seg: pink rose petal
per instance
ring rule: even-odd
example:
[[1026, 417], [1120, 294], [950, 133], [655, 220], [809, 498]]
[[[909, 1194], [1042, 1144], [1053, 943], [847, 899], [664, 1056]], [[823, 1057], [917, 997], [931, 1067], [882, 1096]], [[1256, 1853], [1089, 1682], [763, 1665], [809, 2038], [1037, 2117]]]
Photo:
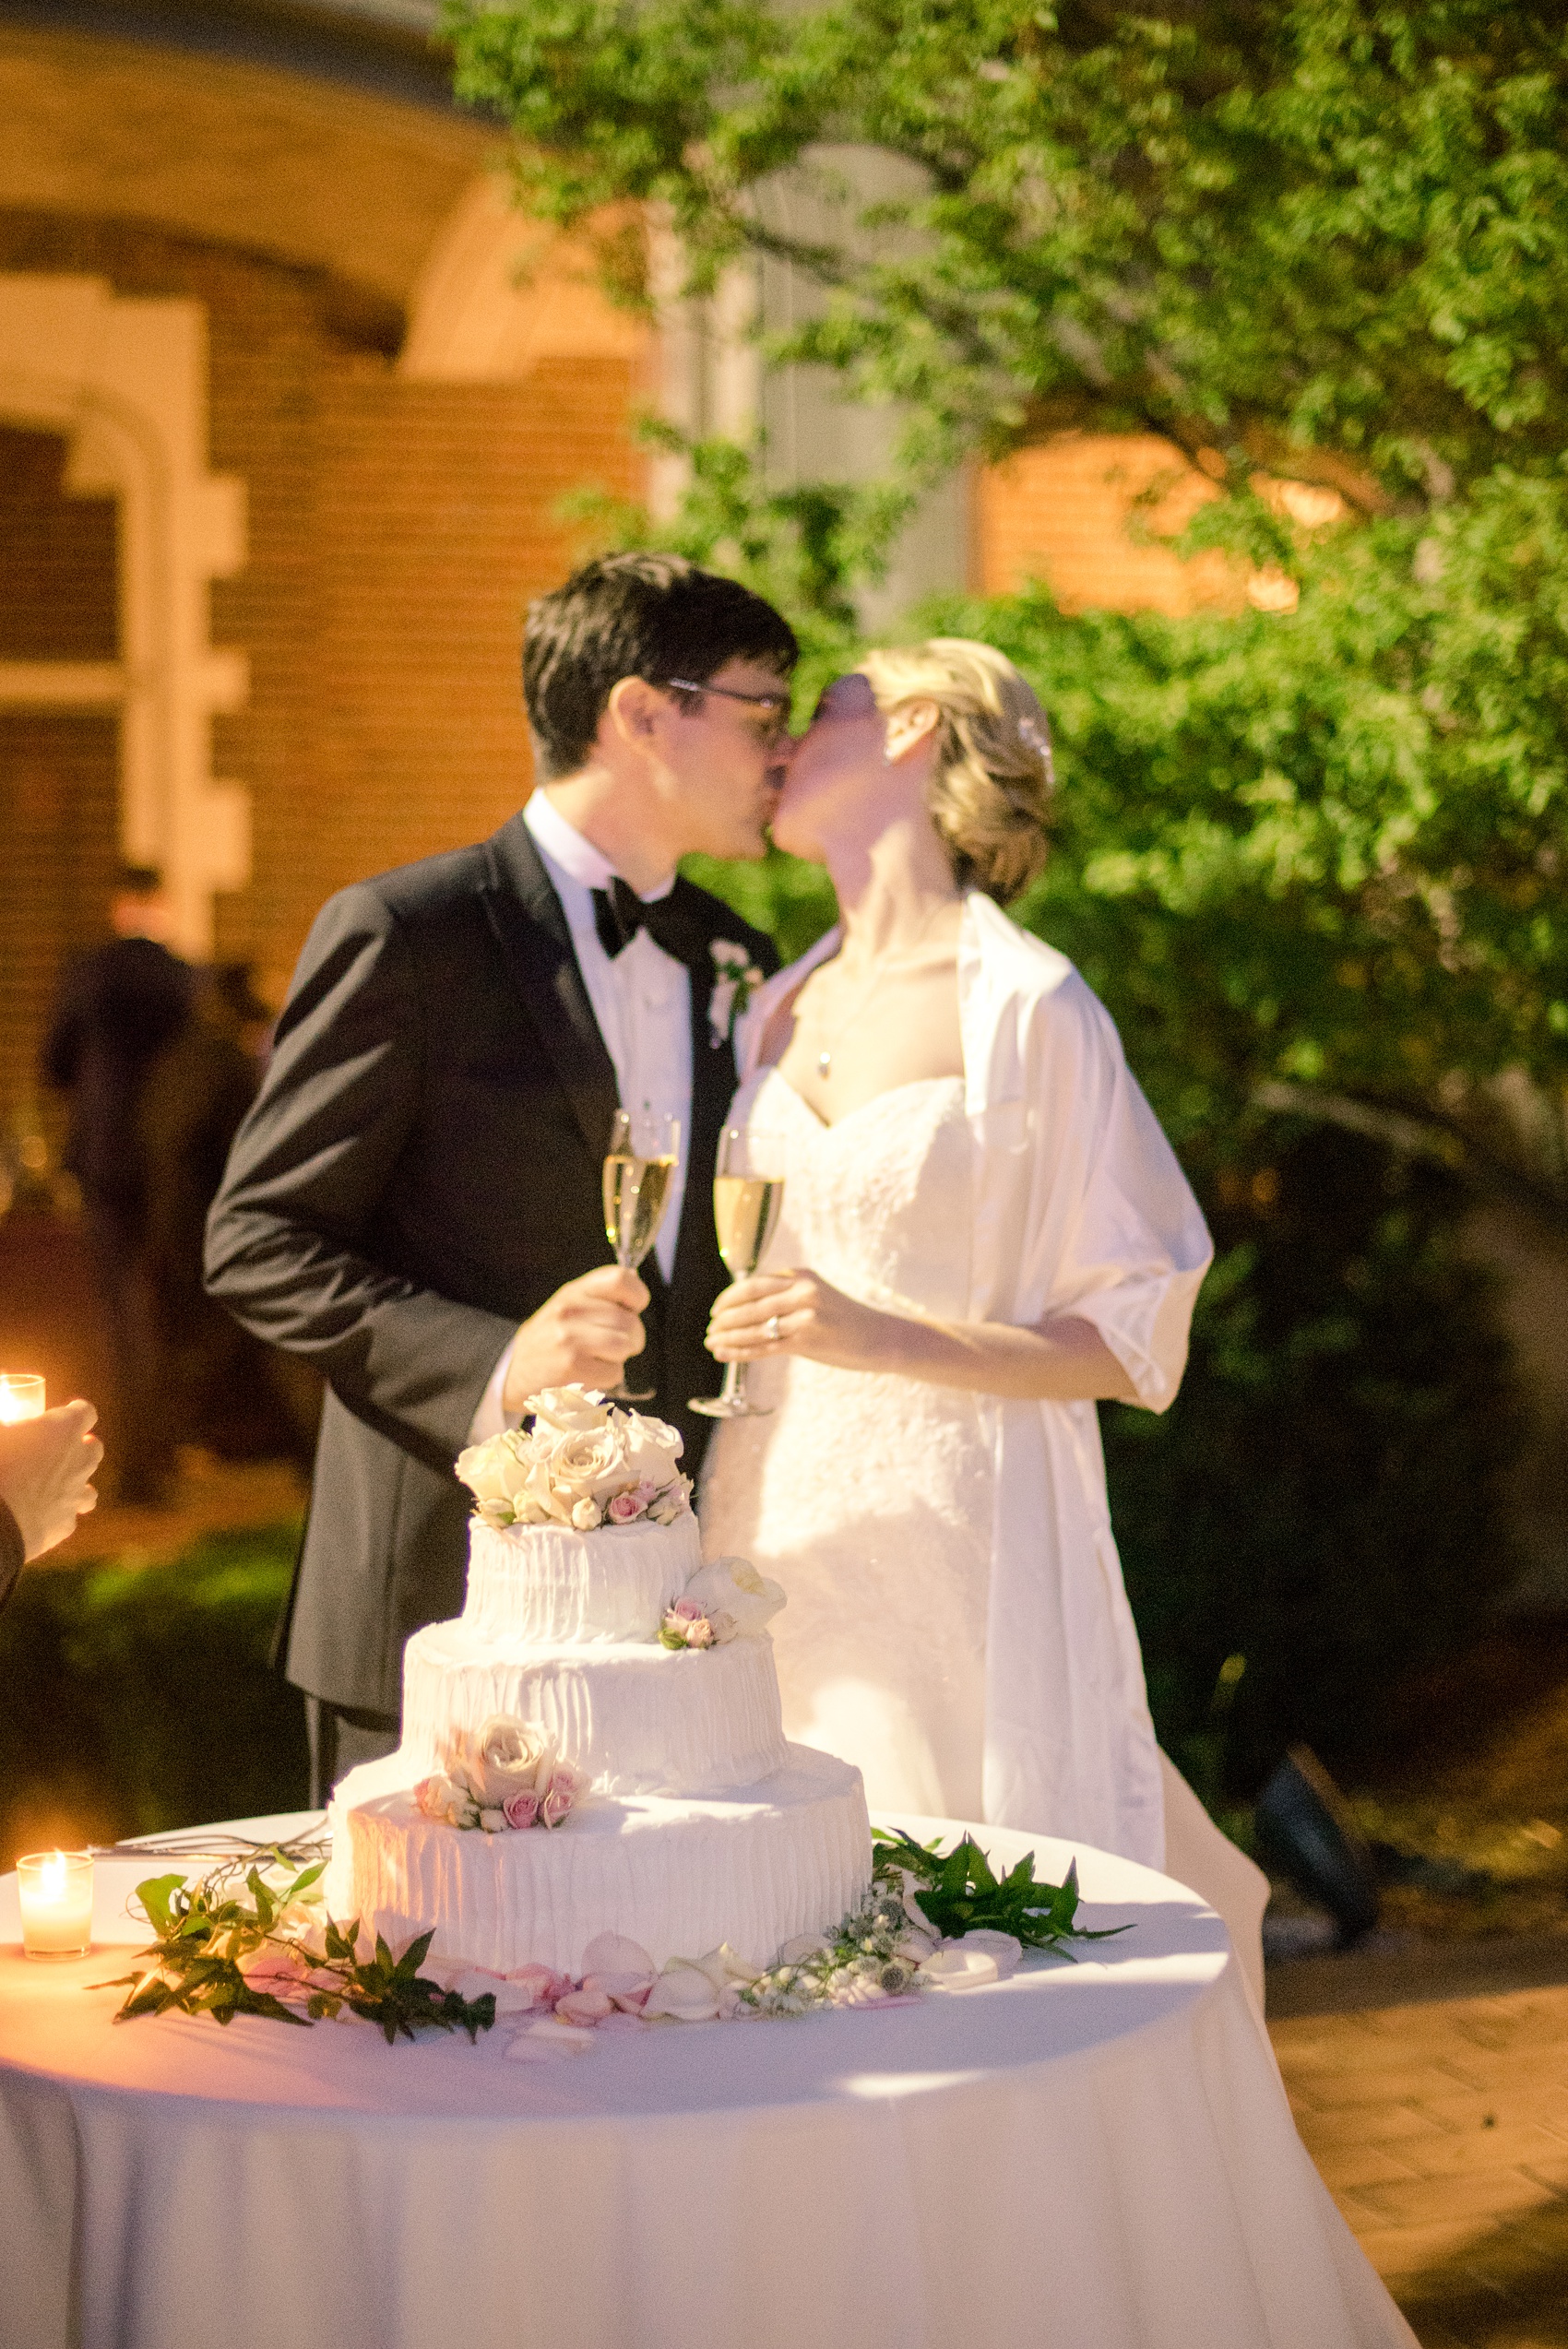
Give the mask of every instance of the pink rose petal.
[[613, 2001], [605, 1992], [585, 1988], [568, 1992], [556, 2001], [554, 2012], [561, 2022], [578, 2026], [588, 2026], [600, 2023], [613, 2011]]

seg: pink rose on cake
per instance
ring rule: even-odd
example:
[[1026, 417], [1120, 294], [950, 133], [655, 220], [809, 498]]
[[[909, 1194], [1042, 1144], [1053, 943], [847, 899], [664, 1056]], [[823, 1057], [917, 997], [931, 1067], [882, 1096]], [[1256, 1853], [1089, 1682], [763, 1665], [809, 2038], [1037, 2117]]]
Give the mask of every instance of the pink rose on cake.
[[585, 1798], [589, 1785], [585, 1774], [559, 1754], [553, 1742], [540, 1726], [497, 1714], [487, 1719], [477, 1733], [455, 1739], [444, 1756], [444, 1768], [421, 1780], [413, 1790], [417, 1806], [424, 1815], [457, 1828], [493, 1833], [558, 1827]]
[[567, 1762], [555, 1760], [551, 1762], [547, 1774], [541, 1770], [537, 1788], [539, 1802], [537, 1820], [540, 1825], [549, 1829], [558, 1827], [586, 1794], [588, 1782], [584, 1774]]
[[734, 1639], [737, 1628], [732, 1618], [719, 1609], [708, 1615], [693, 1598], [684, 1597], [675, 1602], [666, 1612], [659, 1631], [660, 1643], [670, 1650], [688, 1649], [701, 1651]]

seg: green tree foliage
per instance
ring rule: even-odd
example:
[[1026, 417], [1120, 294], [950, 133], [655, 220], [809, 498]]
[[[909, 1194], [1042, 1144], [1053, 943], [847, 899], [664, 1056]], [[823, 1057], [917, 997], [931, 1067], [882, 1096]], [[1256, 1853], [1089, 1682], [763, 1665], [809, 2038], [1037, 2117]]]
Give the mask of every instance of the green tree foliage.
[[[1015, 0], [859, 0], [802, 11], [746, 0], [449, 0], [460, 90], [514, 123], [522, 200], [562, 223], [630, 199], [663, 208], [700, 288], [737, 256], [784, 253], [821, 288], [821, 309], [771, 353], [836, 368], [849, 395], [897, 399], [909, 421], [898, 481], [867, 492], [830, 482], [771, 490], [735, 448], [700, 447], [682, 542], [779, 592], [824, 660], [849, 644], [852, 587], [882, 557], [914, 485], [964, 452], [1004, 448], [1065, 424], [1155, 429], [1196, 457], [1226, 489], [1194, 530], [1300, 581], [1292, 615], [1062, 622], [1040, 595], [934, 616], [1004, 644], [1040, 683], [1063, 742], [1065, 850], [1026, 919], [1050, 924], [1146, 1040], [1134, 1048], [1179, 1126], [1311, 1086], [1332, 1115], [1359, 1100], [1418, 1121], [1476, 1172], [1534, 1187], [1543, 1213], [1564, 1207], [1561, 1105], [1568, 1064], [1568, 927], [1562, 908], [1568, 718], [1568, 379], [1556, 327], [1568, 298], [1568, 28], [1558, 10], [1456, 0], [1191, 0], [1142, 12], [1085, 0], [1052, 10]], [[1300, 533], [1252, 491], [1260, 469], [1339, 484], [1358, 519], [1329, 532]], [[1480, 1087], [1506, 1068], [1526, 1070], [1550, 1106], [1532, 1147], [1502, 1134]], [[859, 200], [847, 160], [857, 147], [898, 159], [910, 184], [900, 199]], [[636, 299], [635, 239], [607, 242], [606, 271]]]
[[[1568, 21], [1559, 8], [1466, 0], [845, 0], [790, 9], [754, 0], [447, 0], [462, 91], [517, 126], [519, 199], [563, 224], [633, 201], [672, 225], [698, 293], [745, 257], [787, 256], [820, 297], [767, 357], [835, 370], [846, 397], [897, 402], [906, 421], [893, 482], [874, 495], [826, 482], [781, 495], [753, 451], [697, 448], [682, 544], [807, 609], [806, 690], [853, 656], [853, 591], [885, 553], [910, 496], [960, 457], [992, 457], [1067, 428], [1163, 433], [1219, 491], [1187, 535], [1297, 583], [1293, 611], [1065, 617], [1043, 591], [932, 607], [916, 624], [989, 639], [1016, 658], [1051, 711], [1062, 787], [1058, 853], [1018, 916], [1071, 953], [1110, 1006], [1223, 1242], [1182, 1396], [1167, 1420], [1108, 1413], [1113, 1497], [1164, 1731], [1199, 1734], [1219, 1662], [1246, 1648], [1237, 1747], [1255, 1763], [1289, 1733], [1345, 1752], [1379, 1679], [1450, 1646], [1506, 1564], [1498, 1483], [1518, 1418], [1483, 1288], [1454, 1246], [1466, 1191], [1490, 1186], [1560, 1228], [1568, 1206]], [[782, 861], [714, 878], [758, 918], [778, 907], [792, 951], [832, 917], [821, 882]], [[1336, 487], [1347, 518], [1310, 531], [1282, 516], [1263, 477]], [[643, 298], [636, 238], [606, 240], [605, 272], [625, 300]], [[893, 158], [902, 195], [857, 195], [855, 158]], [[1278, 1177], [1278, 1206], [1234, 1206], [1260, 1168]]]

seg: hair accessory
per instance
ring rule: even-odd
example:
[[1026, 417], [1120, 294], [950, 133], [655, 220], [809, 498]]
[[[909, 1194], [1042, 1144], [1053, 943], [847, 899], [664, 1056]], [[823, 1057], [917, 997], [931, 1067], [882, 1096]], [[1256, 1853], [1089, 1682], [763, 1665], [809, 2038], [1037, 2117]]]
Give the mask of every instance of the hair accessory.
[[1044, 768], [1045, 781], [1048, 789], [1054, 788], [1054, 772], [1051, 744], [1048, 729], [1031, 717], [1026, 716], [1017, 720], [1017, 734], [1024, 744], [1039, 758]]

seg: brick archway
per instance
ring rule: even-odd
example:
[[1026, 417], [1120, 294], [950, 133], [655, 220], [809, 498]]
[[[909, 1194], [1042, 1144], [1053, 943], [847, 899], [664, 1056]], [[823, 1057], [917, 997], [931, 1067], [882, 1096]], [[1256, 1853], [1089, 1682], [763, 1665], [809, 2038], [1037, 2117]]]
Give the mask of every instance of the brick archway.
[[118, 502], [120, 551], [118, 657], [114, 661], [0, 660], [0, 708], [118, 711], [120, 723], [120, 839], [127, 857], [163, 867], [175, 908], [180, 948], [198, 959], [211, 955], [214, 893], [242, 887], [249, 877], [249, 795], [211, 775], [210, 718], [243, 706], [249, 687], [244, 655], [208, 643], [208, 584], [240, 570], [246, 556], [244, 483], [207, 471], [206, 318], [198, 302], [119, 298], [96, 278], [0, 274], [0, 420], [60, 433], [68, 444], [67, 490]]

